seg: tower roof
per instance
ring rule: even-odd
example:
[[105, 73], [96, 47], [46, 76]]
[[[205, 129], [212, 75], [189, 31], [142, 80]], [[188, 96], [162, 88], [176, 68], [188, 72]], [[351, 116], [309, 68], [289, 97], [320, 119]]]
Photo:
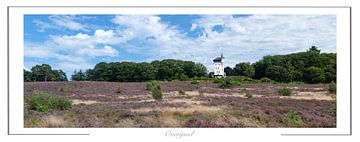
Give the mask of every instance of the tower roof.
[[221, 62], [224, 58], [225, 60], [225, 58], [221, 52], [221, 56], [220, 57], [216, 57], [216, 58], [212, 60], [215, 62]]

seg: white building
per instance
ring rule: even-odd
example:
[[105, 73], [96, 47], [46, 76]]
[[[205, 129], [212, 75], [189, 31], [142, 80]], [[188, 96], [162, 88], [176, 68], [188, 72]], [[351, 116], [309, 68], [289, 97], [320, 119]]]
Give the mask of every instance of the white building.
[[217, 78], [224, 78], [226, 75], [224, 71], [224, 61], [225, 57], [224, 59], [223, 54], [221, 54], [221, 56], [216, 58], [213, 60], [214, 72], [214, 77]]

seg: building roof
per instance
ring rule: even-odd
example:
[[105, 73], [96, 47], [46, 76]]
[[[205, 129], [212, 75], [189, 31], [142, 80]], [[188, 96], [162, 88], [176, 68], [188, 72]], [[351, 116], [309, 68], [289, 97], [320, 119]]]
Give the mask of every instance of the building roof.
[[222, 58], [220, 57], [218, 57], [212, 60], [215, 62], [221, 62]]
[[212, 60], [215, 62], [221, 62], [222, 60], [222, 59], [226, 58], [222, 56], [224, 55], [222, 53], [221, 56], [214, 59]]

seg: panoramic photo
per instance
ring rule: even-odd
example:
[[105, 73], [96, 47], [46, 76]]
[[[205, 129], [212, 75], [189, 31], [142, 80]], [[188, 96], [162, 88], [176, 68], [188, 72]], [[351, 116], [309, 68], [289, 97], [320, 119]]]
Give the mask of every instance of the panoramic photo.
[[106, 14], [97, 15], [91, 14], [65, 15], [61, 14], [32, 14], [24, 16], [24, 128], [31, 128], [336, 128], [337, 121], [336, 92], [336, 56], [336, 15], [306, 14], [231, 14], [215, 15], [193, 14], [128, 15]]

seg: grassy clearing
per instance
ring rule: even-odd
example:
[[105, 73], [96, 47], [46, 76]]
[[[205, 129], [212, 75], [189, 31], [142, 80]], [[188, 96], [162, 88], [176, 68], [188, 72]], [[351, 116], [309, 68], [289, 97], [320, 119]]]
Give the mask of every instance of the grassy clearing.
[[25, 102], [30, 110], [34, 110], [40, 112], [47, 112], [49, 109], [62, 110], [70, 109], [72, 106], [72, 102], [67, 98], [62, 96], [58, 96], [50, 95], [49, 93], [37, 91], [35, 91], [30, 95], [25, 97]]

